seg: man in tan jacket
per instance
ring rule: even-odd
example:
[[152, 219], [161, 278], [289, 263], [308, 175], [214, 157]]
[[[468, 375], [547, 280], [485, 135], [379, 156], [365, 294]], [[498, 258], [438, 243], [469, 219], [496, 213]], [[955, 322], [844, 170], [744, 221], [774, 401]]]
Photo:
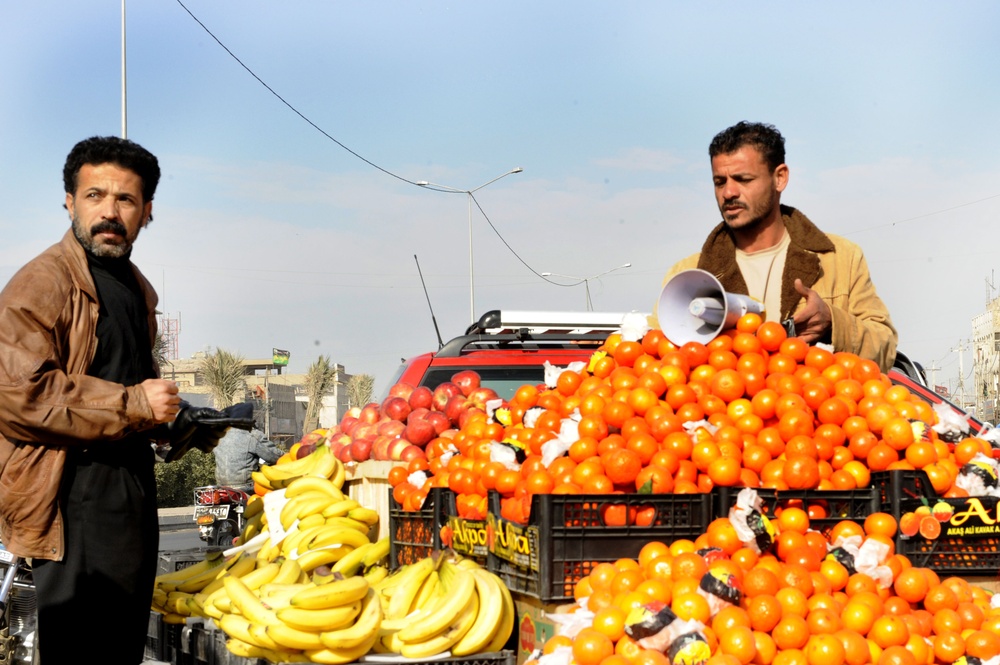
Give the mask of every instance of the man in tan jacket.
[[765, 304], [765, 318], [794, 326], [795, 334], [810, 343], [829, 342], [836, 351], [848, 351], [877, 362], [884, 372], [891, 368], [896, 354], [897, 335], [885, 306], [877, 294], [861, 249], [846, 239], [820, 231], [798, 210], [780, 204], [780, 197], [788, 183], [789, 170], [785, 162], [784, 139], [775, 127], [765, 124], [741, 122], [716, 135], [709, 147], [715, 195], [724, 220], [712, 230], [700, 253], [685, 258], [671, 268], [663, 283], [682, 270], [697, 268], [708, 271], [719, 280], [727, 292], [749, 295]]
[[61, 240], [19, 270], [0, 293], [0, 535], [9, 551], [32, 560], [38, 612], [38, 651], [42, 665], [98, 660], [102, 663], [134, 664], [142, 661], [157, 559], [158, 529], [150, 429], [174, 420], [181, 404], [175, 383], [160, 379], [151, 352], [156, 329], [154, 289], [130, 261], [132, 245], [151, 219], [153, 197], [160, 174], [157, 158], [136, 143], [114, 137], [90, 137], [74, 146], [64, 166], [65, 202], [72, 224]]

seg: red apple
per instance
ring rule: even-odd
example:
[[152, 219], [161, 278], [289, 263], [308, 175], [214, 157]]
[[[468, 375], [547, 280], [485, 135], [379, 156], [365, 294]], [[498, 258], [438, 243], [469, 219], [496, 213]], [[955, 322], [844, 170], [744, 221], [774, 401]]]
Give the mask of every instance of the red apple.
[[407, 416], [410, 414], [411, 408], [407, 400], [401, 397], [395, 396], [390, 396], [382, 403], [381, 412], [383, 415], [396, 421], [405, 422]]
[[403, 435], [403, 437], [411, 443], [422, 448], [426, 446], [428, 442], [436, 436], [436, 432], [434, 428], [434, 424], [426, 418], [413, 418], [411, 413], [411, 418], [408, 419]]
[[472, 370], [462, 370], [452, 376], [451, 382], [459, 387], [463, 395], [468, 396], [472, 391], [480, 386], [481, 380], [480, 375], [476, 372]]
[[439, 411], [444, 411], [445, 407], [450, 399], [456, 395], [461, 395], [461, 391], [459, 387], [453, 383], [449, 382], [444, 382], [435, 389], [432, 396], [432, 409]]
[[328, 445], [332, 448], [334, 444], [348, 445], [353, 441], [352, 437], [345, 433], [340, 433], [331, 437], [329, 441]]
[[366, 423], [375, 423], [381, 418], [380, 405], [375, 401], [364, 406], [358, 416], [359, 421]]
[[479, 418], [485, 421], [486, 419], [486, 414], [484, 410], [474, 405], [470, 402], [467, 402], [464, 409], [459, 413], [458, 422], [459, 429], [464, 429], [467, 423], [473, 418]]
[[350, 449], [351, 456], [355, 462], [362, 462], [370, 459], [372, 450], [374, 443], [374, 439], [357, 439], [351, 444]]
[[426, 386], [419, 386], [413, 390], [409, 398], [410, 407], [414, 409], [421, 408], [431, 409], [432, 404], [433, 392]]
[[339, 451], [338, 456], [341, 462], [346, 464], [354, 461], [351, 450], [352, 450], [353, 441], [351, 445], [346, 445]]
[[448, 417], [451, 422], [457, 426], [461, 412], [469, 405], [467, 398], [460, 394], [452, 396], [446, 404], [443, 410], [444, 415]]
[[486, 402], [499, 398], [499, 397], [495, 390], [488, 387], [480, 387], [473, 390], [468, 396], [469, 401], [481, 408], [485, 409]]
[[420, 458], [427, 458], [424, 450], [412, 444], [408, 444], [404, 446], [400, 446], [398, 441], [394, 448], [390, 449], [390, 455], [392, 455], [394, 460], [409, 462], [413, 459]]
[[426, 419], [433, 425], [436, 435], [439, 435], [443, 432], [451, 428], [451, 421], [445, 414], [439, 411], [432, 411], [427, 414]]
[[389, 389], [389, 396], [396, 396], [408, 400], [414, 390], [414, 386], [405, 382], [398, 382]]
[[383, 435], [395, 438], [401, 436], [407, 425], [403, 422], [395, 420], [386, 420], [386, 421], [379, 423], [377, 431], [379, 435]]
[[400, 438], [391, 442], [388, 448], [388, 459], [396, 461], [400, 460], [402, 451], [409, 447], [414, 446], [404, 438]]
[[341, 432], [348, 432], [350, 428], [356, 423], [359, 422], [356, 416], [349, 415], [345, 415], [342, 419], [338, 427]]
[[316, 443], [306, 443], [300, 445], [296, 450], [295, 458], [298, 459], [302, 458], [310, 454], [315, 451], [316, 447]]
[[385, 435], [378, 435], [374, 441], [371, 450], [371, 458], [377, 460], [390, 460], [389, 451], [394, 442], [400, 440], [398, 438]]

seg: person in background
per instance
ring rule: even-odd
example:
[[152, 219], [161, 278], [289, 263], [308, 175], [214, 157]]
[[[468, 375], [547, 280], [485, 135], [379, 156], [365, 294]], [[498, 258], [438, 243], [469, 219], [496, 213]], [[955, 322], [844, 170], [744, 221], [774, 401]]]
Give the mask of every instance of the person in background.
[[257, 469], [260, 460], [272, 465], [286, 452], [264, 436], [263, 432], [255, 428], [251, 432], [231, 427], [220, 440], [218, 445], [214, 450], [216, 469], [216, 484], [243, 490], [248, 493], [253, 493], [253, 482], [251, 473]]
[[784, 138], [772, 124], [741, 122], [717, 134], [709, 146], [715, 195], [723, 220], [710, 233], [700, 252], [681, 260], [672, 267], [663, 281], [663, 286], [680, 271], [697, 268], [713, 273], [727, 292], [748, 295], [764, 303], [765, 319], [782, 322], [807, 343], [825, 342], [833, 345], [835, 351], [847, 351], [877, 362], [884, 373], [893, 366], [898, 338], [885, 305], [876, 293], [862, 250], [847, 239], [820, 231], [800, 210], [780, 204], [781, 195], [789, 182], [789, 169], [785, 162]]
[[41, 665], [62, 665], [88, 659], [87, 650], [98, 640], [100, 649], [89, 655], [104, 664], [134, 665], [143, 659], [158, 552], [159, 533], [154, 472], [153, 427], [174, 421], [181, 406], [176, 383], [159, 378], [152, 351], [156, 332], [156, 292], [130, 260], [133, 244], [152, 219], [152, 202], [161, 172], [156, 157], [136, 143], [115, 137], [92, 137], [76, 144], [67, 157], [63, 173], [66, 205], [72, 225], [61, 240], [18, 270], [0, 294], [0, 535], [7, 550], [32, 561], [38, 616], [37, 647]]

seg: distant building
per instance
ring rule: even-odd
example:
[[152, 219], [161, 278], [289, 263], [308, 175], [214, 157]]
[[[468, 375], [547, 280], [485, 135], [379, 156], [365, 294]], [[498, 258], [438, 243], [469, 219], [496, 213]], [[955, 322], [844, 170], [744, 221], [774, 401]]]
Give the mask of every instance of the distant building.
[[997, 410], [997, 401], [1000, 396], [1000, 298], [995, 298], [988, 302], [986, 311], [973, 318], [973, 338], [972, 342], [973, 356], [973, 386], [970, 397], [974, 397], [974, 401], [977, 415], [980, 419], [989, 422], [995, 422]]
[[[283, 374], [281, 365], [274, 365], [272, 358], [260, 359], [244, 359], [246, 394], [239, 399], [256, 402], [258, 425], [271, 439], [280, 444], [287, 444], [298, 440], [302, 436], [308, 400], [304, 387], [306, 374]], [[177, 382], [182, 398], [194, 405], [215, 407], [201, 371], [201, 366], [207, 354], [198, 352], [188, 359], [169, 360], [161, 366], [161, 377]], [[336, 376], [333, 391], [324, 396], [319, 414], [319, 427], [331, 427], [338, 423], [348, 408], [347, 382], [350, 378], [342, 365], [335, 364]]]

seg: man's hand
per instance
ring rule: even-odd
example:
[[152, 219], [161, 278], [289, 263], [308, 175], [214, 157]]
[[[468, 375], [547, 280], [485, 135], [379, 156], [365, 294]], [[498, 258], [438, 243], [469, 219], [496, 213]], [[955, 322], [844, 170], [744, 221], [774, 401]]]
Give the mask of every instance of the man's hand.
[[800, 279], [796, 279], [794, 285], [797, 292], [806, 299], [806, 306], [793, 316], [797, 336], [810, 344], [822, 338], [832, 325], [832, 317], [829, 307], [816, 291], [804, 286]]
[[155, 423], [168, 423], [175, 419], [180, 408], [180, 400], [178, 388], [175, 382], [161, 379], [147, 379], [140, 384], [153, 413]]

